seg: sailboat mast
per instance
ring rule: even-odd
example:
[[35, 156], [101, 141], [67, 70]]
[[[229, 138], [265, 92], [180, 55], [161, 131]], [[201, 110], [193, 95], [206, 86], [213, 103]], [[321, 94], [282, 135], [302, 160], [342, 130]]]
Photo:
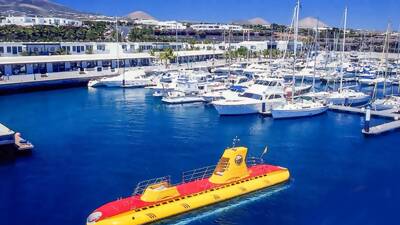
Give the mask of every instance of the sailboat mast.
[[317, 21], [315, 37], [314, 52], [315, 56], [314, 57], [314, 62], [313, 73], [313, 77], [312, 90], [314, 94], [315, 92], [315, 84], [316, 68], [318, 52], [318, 38], [319, 20]]
[[[120, 49], [119, 38], [119, 32], [118, 21], [118, 17], [115, 17], [116, 21], [115, 22], [116, 26], [115, 24], [116, 34], [116, 47], [117, 53], [116, 51], [117, 57], [117, 70], [119, 74], [120, 66], [120, 60], [119, 53]], [[125, 86], [125, 71], [122, 71], [123, 75], [122, 86]]]
[[297, 0], [297, 5], [296, 3], [295, 11], [294, 32], [294, 56], [293, 65], [293, 69], [292, 90], [292, 100], [294, 103], [295, 89], [295, 70], [297, 59], [297, 49], [298, 31], [298, 26], [299, 14], [300, 2], [301, 1]]
[[[398, 65], [400, 58], [400, 24], [397, 32], [398, 37], [397, 40], [397, 62], [396, 62]], [[398, 79], [398, 93], [400, 93], [400, 76], [398, 74], [398, 69], [397, 67], [395, 74]]]
[[389, 45], [389, 41], [390, 29], [391, 25], [389, 21], [387, 28], [385, 41], [384, 45], [384, 49], [385, 65], [384, 83], [383, 90], [383, 95], [385, 98], [386, 94], [386, 81], [388, 74], [388, 61]]
[[341, 93], [343, 86], [343, 82], [344, 70], [343, 66], [344, 67], [345, 48], [346, 41], [346, 37], [347, 19], [347, 12], [348, 10], [346, 5], [344, 15], [344, 22], [343, 39], [342, 48], [341, 65], [341, 73], [340, 86], [339, 90]]

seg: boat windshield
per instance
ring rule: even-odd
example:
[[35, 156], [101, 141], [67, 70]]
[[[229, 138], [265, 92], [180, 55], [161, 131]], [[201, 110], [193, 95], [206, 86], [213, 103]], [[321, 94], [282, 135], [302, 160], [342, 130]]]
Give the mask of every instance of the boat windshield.
[[246, 78], [241, 78], [240, 80], [239, 78], [238, 84], [243, 83], [248, 81], [248, 79]]
[[283, 96], [278, 94], [273, 94], [269, 96], [268, 99], [270, 100], [274, 99], [278, 99], [283, 98]]
[[262, 96], [260, 95], [247, 92], [244, 93], [239, 96], [243, 97], [250, 98], [258, 100], [262, 100]]
[[280, 82], [274, 81], [260, 80], [256, 80], [255, 84], [267, 86], [280, 86]]

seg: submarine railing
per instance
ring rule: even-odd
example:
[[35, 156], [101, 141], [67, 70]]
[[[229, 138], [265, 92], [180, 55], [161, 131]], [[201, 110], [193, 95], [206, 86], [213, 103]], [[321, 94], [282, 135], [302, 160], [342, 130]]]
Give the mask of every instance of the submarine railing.
[[[182, 182], [179, 184], [182, 184], [198, 180], [201, 180], [210, 177], [214, 172], [217, 167], [217, 166], [221, 166], [223, 172], [229, 165], [229, 163], [220, 163], [217, 165], [213, 165], [199, 168], [183, 172], [182, 175]], [[143, 194], [146, 189], [150, 186], [156, 184], [158, 184], [164, 182], [168, 184], [170, 187], [171, 183], [171, 176], [163, 176], [165, 177], [161, 177], [147, 180], [139, 182], [134, 190], [133, 195]], [[246, 160], [246, 165], [248, 166], [252, 166], [262, 164], [264, 163], [263, 159], [258, 157], [248, 157]]]
[[169, 186], [171, 183], [171, 177], [169, 176], [163, 176], [165, 177], [161, 177], [147, 180], [139, 182], [134, 190], [133, 195], [142, 194], [147, 188], [148, 187], [152, 185], [157, 184], [164, 182], [168, 184]]

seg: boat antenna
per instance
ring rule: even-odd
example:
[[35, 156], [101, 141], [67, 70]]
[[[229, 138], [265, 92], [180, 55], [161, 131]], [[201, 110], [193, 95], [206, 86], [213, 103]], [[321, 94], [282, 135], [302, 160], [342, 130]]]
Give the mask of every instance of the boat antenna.
[[237, 135], [233, 140], [232, 147], [236, 147], [236, 146], [240, 141], [240, 140]]

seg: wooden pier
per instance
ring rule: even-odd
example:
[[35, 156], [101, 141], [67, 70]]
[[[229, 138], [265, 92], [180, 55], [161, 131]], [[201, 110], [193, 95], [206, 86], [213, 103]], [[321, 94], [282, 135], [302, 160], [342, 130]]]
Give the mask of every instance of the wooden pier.
[[[394, 119], [394, 121], [389, 122], [382, 124], [376, 126], [370, 127], [368, 127], [367, 131], [366, 128], [362, 129], [362, 133], [366, 135], [377, 135], [390, 131], [397, 129], [400, 129], [400, 109], [391, 109], [387, 110], [379, 111], [374, 110], [370, 110], [369, 114], [371, 115], [369, 116], [374, 116]], [[362, 114], [366, 115], [367, 113], [367, 109], [365, 108], [359, 108], [346, 106], [330, 105], [329, 104], [329, 109], [331, 110], [343, 112]], [[369, 118], [368, 120], [368, 126], [369, 126]]]

